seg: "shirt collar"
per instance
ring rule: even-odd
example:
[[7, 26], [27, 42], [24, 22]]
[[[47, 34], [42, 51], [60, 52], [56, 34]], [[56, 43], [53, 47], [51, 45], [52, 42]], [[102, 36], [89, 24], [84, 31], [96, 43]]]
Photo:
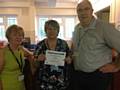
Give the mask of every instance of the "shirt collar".
[[96, 27], [95, 28], [96, 24], [96, 18], [94, 16], [91, 21], [89, 26], [85, 28], [83, 28], [79, 23], [79, 28], [84, 29], [84, 31], [91, 29], [95, 29]]
[[89, 26], [88, 29], [95, 29], [96, 27], [96, 19], [97, 18], [93, 17]]

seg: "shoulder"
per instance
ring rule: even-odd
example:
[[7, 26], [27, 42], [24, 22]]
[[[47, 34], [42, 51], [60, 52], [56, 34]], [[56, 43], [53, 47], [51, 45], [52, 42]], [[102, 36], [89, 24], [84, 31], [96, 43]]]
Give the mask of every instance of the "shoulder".
[[22, 46], [21, 45], [19, 49], [22, 51], [24, 51], [28, 49]]
[[3, 53], [6, 49], [7, 51], [7, 48], [9, 47], [5, 46], [1, 48], [0, 49], [0, 53]]
[[79, 22], [75, 27], [74, 29], [73, 36], [77, 36], [77, 35], [81, 29], [82, 26], [81, 26]]
[[33, 55], [33, 53], [26, 48], [22, 46], [20, 46], [20, 49], [21, 53], [25, 54], [26, 55]]
[[42, 44], [43, 42], [44, 44], [46, 39], [44, 39], [40, 41], [36, 44], [38, 45]]
[[0, 48], [0, 55], [3, 54], [4, 48]]
[[23, 51], [28, 51], [28, 49], [23, 46], [21, 46], [20, 45], [19, 50], [25, 52]]
[[58, 38], [58, 44], [62, 46], [63, 47], [67, 47], [68, 46], [67, 41], [66, 41], [62, 39]]
[[115, 28], [113, 24], [103, 20], [97, 19], [96, 22], [97, 22], [97, 26], [101, 27], [102, 28]]
[[106, 21], [105, 21], [98, 19], [96, 23], [96, 28], [99, 32], [106, 33], [111, 33], [111, 35], [113, 31], [114, 33], [114, 29], [116, 31], [117, 30], [113, 24]]
[[67, 43], [65, 40], [58, 38], [58, 42], [63, 43]]
[[43, 39], [43, 40], [37, 43], [36, 48], [37, 49], [41, 48], [45, 48], [46, 46], [46, 42], [45, 44], [46, 40], [47, 39]]
[[81, 27], [80, 23], [79, 23], [75, 25], [75, 31], [79, 29]]
[[4, 53], [6, 49], [6, 47], [2, 47], [4, 48], [0, 48], [0, 74], [3, 69], [4, 64], [5, 62], [4, 61], [4, 57], [5, 53]]
[[0, 56], [1, 60], [3, 56], [4, 58], [5, 52], [7, 49], [7, 47], [2, 47], [4, 48], [0, 48]]

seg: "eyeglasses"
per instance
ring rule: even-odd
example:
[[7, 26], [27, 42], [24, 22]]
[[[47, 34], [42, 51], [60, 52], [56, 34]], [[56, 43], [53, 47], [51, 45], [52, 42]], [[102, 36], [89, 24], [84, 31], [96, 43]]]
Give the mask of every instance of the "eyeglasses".
[[88, 11], [92, 9], [89, 7], [87, 7], [85, 8], [81, 9], [83, 8], [78, 8], [77, 11], [78, 12]]

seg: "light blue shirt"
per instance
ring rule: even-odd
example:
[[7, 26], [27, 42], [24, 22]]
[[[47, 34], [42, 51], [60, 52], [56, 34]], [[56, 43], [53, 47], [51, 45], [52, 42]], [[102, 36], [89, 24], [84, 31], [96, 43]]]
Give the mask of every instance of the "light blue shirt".
[[112, 62], [112, 48], [116, 49], [119, 53], [120, 51], [120, 32], [114, 28], [114, 26], [106, 22], [104, 22], [100, 20], [93, 18], [88, 28], [83, 28], [80, 24], [76, 25], [75, 30], [73, 34], [73, 41], [74, 51], [73, 57], [74, 55], [74, 59], [73, 61], [75, 70], [80, 70], [86, 72], [92, 72], [104, 65], [108, 63]]

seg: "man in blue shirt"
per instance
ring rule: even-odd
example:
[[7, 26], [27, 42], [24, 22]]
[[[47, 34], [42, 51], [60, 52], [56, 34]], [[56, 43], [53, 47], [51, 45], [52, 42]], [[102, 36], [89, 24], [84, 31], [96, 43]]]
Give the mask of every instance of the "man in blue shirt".
[[93, 13], [93, 9], [91, 3], [87, 0], [82, 0], [77, 6], [77, 12], [80, 23], [76, 25], [75, 30], [73, 34], [73, 63], [75, 71], [73, 75], [73, 90], [107, 90], [108, 86], [112, 80], [112, 74], [113, 72], [117, 72], [120, 68], [120, 63], [119, 58], [117, 61], [113, 62], [112, 59], [112, 48], [114, 48], [119, 54], [120, 50], [120, 33], [119, 31], [115, 29], [113, 25], [100, 20], [94, 17]]

